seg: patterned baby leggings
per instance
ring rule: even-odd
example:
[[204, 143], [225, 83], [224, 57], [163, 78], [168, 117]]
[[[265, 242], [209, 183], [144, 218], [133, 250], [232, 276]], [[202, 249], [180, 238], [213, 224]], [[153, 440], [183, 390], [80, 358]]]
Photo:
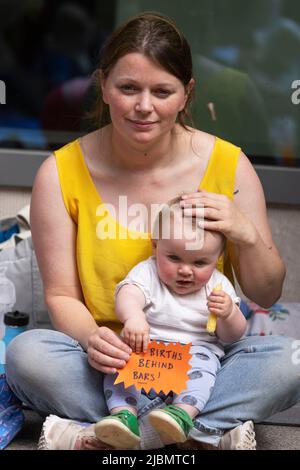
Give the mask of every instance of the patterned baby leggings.
[[[203, 409], [211, 394], [215, 382], [216, 374], [220, 367], [220, 363], [218, 357], [207, 347], [200, 345], [191, 346], [190, 352], [192, 356], [190, 361], [191, 367], [188, 373], [189, 379], [187, 382], [187, 389], [176, 395], [174, 393], [173, 404], [187, 404], [197, 408], [199, 412]], [[105, 376], [104, 381], [104, 394], [109, 411], [116, 407], [127, 407], [129, 406], [136, 407], [141, 393], [141, 391], [132, 386], [124, 388], [124, 383], [114, 384], [117, 374], [110, 374]], [[155, 390], [155, 383], [153, 386]]]

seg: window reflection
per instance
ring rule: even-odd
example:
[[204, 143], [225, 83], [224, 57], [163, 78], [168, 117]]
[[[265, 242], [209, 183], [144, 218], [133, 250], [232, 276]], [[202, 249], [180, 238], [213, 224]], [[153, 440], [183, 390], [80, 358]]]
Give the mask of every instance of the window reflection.
[[156, 10], [171, 16], [183, 30], [191, 45], [194, 59], [194, 73], [197, 85], [193, 109], [195, 125], [203, 130], [216, 134], [241, 146], [254, 162], [295, 166], [300, 163], [300, 104], [292, 103], [293, 83], [300, 79], [300, 2], [296, 0], [254, 0], [247, 2], [236, 0], [184, 0], [137, 0], [133, 2], [88, 0], [84, 1], [26, 0], [0, 0], [0, 78], [6, 85], [6, 105], [0, 105], [0, 146], [4, 148], [53, 149], [71, 140], [88, 129], [87, 122], [84, 117], [94, 97], [91, 85], [91, 75], [96, 67], [99, 51], [105, 39], [118, 23], [133, 14], [147, 10]]
[[97, 64], [98, 53], [105, 39], [114, 27], [115, 17], [113, 0], [109, 2], [89, 1], [78, 1], [10, 0], [0, 0], [0, 78], [6, 84], [6, 104], [0, 107], [0, 147], [51, 149], [63, 144], [81, 132], [83, 124], [82, 118], [84, 114], [86, 96], [90, 85], [90, 77]]

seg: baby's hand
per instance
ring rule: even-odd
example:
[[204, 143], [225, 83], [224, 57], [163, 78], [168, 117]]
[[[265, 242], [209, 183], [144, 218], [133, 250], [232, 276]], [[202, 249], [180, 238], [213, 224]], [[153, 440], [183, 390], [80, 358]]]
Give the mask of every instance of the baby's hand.
[[145, 352], [147, 351], [149, 340], [149, 329], [150, 329], [148, 324], [145, 319], [140, 318], [132, 317], [124, 323], [124, 327], [122, 331], [122, 335], [125, 341], [136, 353]]
[[231, 297], [223, 291], [217, 291], [213, 290], [208, 298], [207, 306], [210, 312], [215, 314], [219, 318], [224, 320], [229, 317], [233, 310], [234, 304]]

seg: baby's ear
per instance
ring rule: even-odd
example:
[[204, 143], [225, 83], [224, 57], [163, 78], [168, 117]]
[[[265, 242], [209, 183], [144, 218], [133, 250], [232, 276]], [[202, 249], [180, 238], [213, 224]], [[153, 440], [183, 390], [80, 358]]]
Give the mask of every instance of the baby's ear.
[[153, 240], [152, 238], [152, 249], [153, 255], [156, 255], [157, 244], [157, 240]]

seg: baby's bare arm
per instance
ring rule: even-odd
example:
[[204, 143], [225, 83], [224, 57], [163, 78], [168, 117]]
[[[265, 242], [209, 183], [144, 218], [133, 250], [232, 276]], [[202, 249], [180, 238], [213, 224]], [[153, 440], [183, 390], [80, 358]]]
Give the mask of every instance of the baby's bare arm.
[[143, 309], [145, 305], [145, 298], [143, 293], [139, 287], [131, 284], [127, 284], [122, 286], [116, 296], [116, 301], [115, 305], [116, 313], [118, 318], [123, 324], [132, 317], [140, 316], [145, 319], [145, 315]]
[[244, 315], [236, 304], [233, 304], [232, 313], [225, 319], [221, 318], [217, 318], [217, 323], [216, 334], [222, 341], [227, 342], [234, 342], [239, 340], [245, 333], [247, 324]]
[[149, 341], [149, 326], [146, 320], [146, 317], [143, 309], [145, 305], [145, 298], [143, 293], [139, 287], [131, 284], [121, 287], [116, 297], [116, 314], [124, 326], [122, 333], [122, 335], [126, 343], [136, 352], [146, 351]]
[[209, 311], [217, 316], [217, 323], [216, 334], [223, 342], [234, 342], [239, 340], [245, 332], [247, 324], [245, 317], [239, 308], [228, 294], [223, 291], [213, 291], [208, 298], [208, 307]]

